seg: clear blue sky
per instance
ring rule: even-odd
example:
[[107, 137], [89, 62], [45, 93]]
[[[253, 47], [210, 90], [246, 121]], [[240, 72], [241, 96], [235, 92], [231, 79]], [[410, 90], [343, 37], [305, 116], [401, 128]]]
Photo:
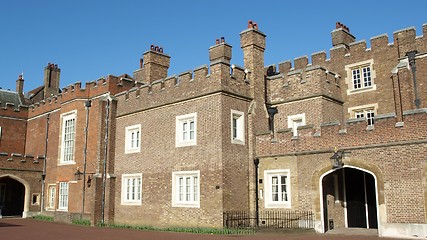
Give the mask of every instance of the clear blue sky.
[[246, 22], [250, 19], [258, 23], [259, 29], [267, 35], [267, 46], [265, 54], [265, 65], [274, 64], [324, 50], [329, 54], [329, 50], [332, 46], [330, 33], [335, 27], [335, 22], [339, 21], [347, 25], [357, 40], [366, 39], [368, 44], [371, 37], [386, 33], [392, 42], [392, 32], [415, 25], [418, 35], [422, 35], [422, 25], [427, 22], [427, 0], [400, 1], [393, 0], [385, 1], [274, 1], [186, 0], [157, 1], [109, 0], [0, 0], [0, 88], [15, 90], [15, 82], [22, 70], [24, 74], [26, 92], [43, 84], [43, 71], [48, 62], [57, 63], [61, 69], [61, 88], [79, 81], [83, 83], [108, 75], [132, 74], [139, 66], [139, 60], [143, 53], [148, 50], [151, 44], [162, 46], [165, 53], [171, 56], [171, 64], [169, 75], [178, 74], [208, 63], [208, 49], [215, 44], [215, 39], [224, 36], [227, 43], [233, 45], [233, 56], [232, 63], [242, 66], [243, 64], [239, 33], [248, 27]]

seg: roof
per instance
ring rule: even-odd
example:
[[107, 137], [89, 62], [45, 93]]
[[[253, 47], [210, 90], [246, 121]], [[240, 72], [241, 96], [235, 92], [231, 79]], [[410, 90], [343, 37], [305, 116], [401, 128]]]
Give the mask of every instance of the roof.
[[12, 92], [14, 91], [0, 89], [0, 106], [4, 107], [7, 104], [5, 103], [14, 104], [16, 108], [18, 106], [20, 105], [23, 105], [17, 92]]

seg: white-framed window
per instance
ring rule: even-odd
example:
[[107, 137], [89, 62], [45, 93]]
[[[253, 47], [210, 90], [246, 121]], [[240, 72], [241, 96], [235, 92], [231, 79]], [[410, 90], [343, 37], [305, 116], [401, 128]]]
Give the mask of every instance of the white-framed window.
[[241, 144], [245, 144], [245, 124], [244, 113], [239, 111], [233, 110], [231, 110], [231, 141], [232, 143]]
[[182, 171], [180, 172], [172, 172], [172, 207], [189, 207], [200, 208], [200, 171]]
[[69, 187], [69, 183], [67, 182], [60, 182], [59, 185], [59, 199], [58, 210], [67, 211], [68, 209], [68, 205]]
[[376, 77], [375, 71], [373, 68], [373, 63], [374, 63], [373, 59], [365, 61], [356, 63], [344, 66], [347, 73], [346, 82], [348, 86], [347, 94], [353, 94], [366, 91], [376, 90], [376, 86], [374, 83], [375, 75]]
[[123, 174], [122, 177], [122, 183], [121, 200], [121, 204], [124, 205], [141, 205], [142, 199], [142, 175], [143, 174], [140, 173], [136, 174]]
[[264, 173], [265, 185], [264, 183], [265, 195], [265, 208], [291, 208], [290, 181], [290, 169], [281, 169], [279, 170], [266, 170]]
[[368, 105], [361, 106], [350, 108], [348, 109], [351, 118], [357, 118], [355, 119], [361, 118], [365, 118], [367, 122], [368, 126], [373, 126], [375, 121], [374, 122], [374, 118], [376, 114], [376, 110], [378, 106], [377, 104], [370, 104]]
[[298, 131], [297, 131], [299, 126], [303, 126], [306, 125], [306, 120], [305, 113], [301, 114], [300, 114], [289, 116], [287, 118], [288, 124], [288, 128], [291, 128], [292, 130], [293, 136], [298, 136]]
[[197, 143], [197, 113], [193, 113], [189, 114], [183, 115], [176, 117], [176, 147], [190, 146], [198, 144]]
[[141, 136], [141, 124], [139, 124], [135, 125], [126, 127], [125, 132], [126, 130], [125, 137], [125, 154], [132, 153], [140, 152]]
[[48, 188], [47, 204], [46, 208], [52, 210], [55, 208], [56, 192], [56, 185], [49, 185]]
[[76, 111], [71, 111], [73, 112], [66, 113], [61, 115], [62, 128], [61, 137], [61, 149], [60, 164], [73, 164], [75, 163], [74, 159], [75, 145], [76, 123]]

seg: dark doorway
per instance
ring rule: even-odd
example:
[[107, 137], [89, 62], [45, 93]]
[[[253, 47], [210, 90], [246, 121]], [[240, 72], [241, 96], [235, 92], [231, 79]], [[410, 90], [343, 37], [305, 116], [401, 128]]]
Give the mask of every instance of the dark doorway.
[[331, 223], [343, 227], [344, 221], [347, 221], [347, 226], [350, 228], [364, 228], [375, 229], [378, 227], [377, 216], [377, 208], [376, 199], [375, 180], [374, 176], [364, 171], [352, 168], [340, 168], [322, 178], [323, 200], [323, 206], [324, 214], [323, 218], [325, 231], [331, 230], [330, 225]]
[[9, 177], [0, 178], [0, 207], [2, 216], [22, 216], [23, 210], [24, 210], [25, 188], [23, 184]]

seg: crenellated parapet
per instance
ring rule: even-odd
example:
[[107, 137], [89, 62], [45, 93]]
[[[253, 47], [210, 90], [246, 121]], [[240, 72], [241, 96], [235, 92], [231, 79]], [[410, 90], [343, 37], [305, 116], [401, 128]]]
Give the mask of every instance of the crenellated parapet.
[[44, 156], [37, 156], [27, 155], [20, 153], [16, 153], [0, 152], [0, 168], [5, 169], [15, 170], [22, 171], [41, 171], [43, 167]]
[[275, 65], [267, 67], [267, 73], [274, 73], [266, 78], [270, 81], [268, 81], [269, 96], [268, 100], [271, 104], [294, 101], [296, 100], [319, 96], [325, 96], [338, 101], [342, 101], [341, 95], [341, 91], [339, 83], [339, 75], [319, 65], [311, 66], [307, 64], [308, 57], [297, 59], [299, 66], [305, 65], [305, 67], [294, 70], [290, 68], [290, 62], [282, 63], [278, 68], [283, 72], [275, 72]]
[[1, 116], [5, 116], [22, 119], [26, 119], [28, 115], [28, 106], [22, 105], [20, 105], [16, 106], [15, 104], [11, 103], [5, 103], [4, 105], [0, 103], [0, 114]]
[[106, 93], [109, 93], [113, 95], [130, 89], [138, 84], [133, 78], [126, 74], [119, 76], [108, 75], [107, 77], [98, 78], [100, 79], [93, 81], [85, 83], [85, 88], [82, 88], [81, 82], [77, 82], [68, 86], [63, 88], [61, 92], [57, 95], [53, 95], [41, 101], [35, 103], [30, 106], [30, 112], [29, 117], [35, 116], [61, 108], [61, 105], [67, 102], [74, 100], [88, 99], [96, 97]]
[[331, 151], [335, 148], [349, 150], [359, 148], [389, 146], [408, 144], [412, 144], [427, 143], [425, 140], [419, 140], [427, 138], [427, 109], [420, 109], [412, 111], [406, 111], [404, 115], [403, 122], [397, 122], [394, 114], [388, 114], [376, 117], [375, 126], [368, 126], [365, 119], [354, 119], [343, 122], [330, 122], [321, 124], [320, 128], [317, 128], [313, 125], [307, 125], [298, 127], [298, 137], [293, 136], [291, 129], [277, 129], [274, 135], [270, 133], [259, 133], [257, 136], [257, 155], [262, 156], [301, 153], [307, 153], [319, 151]]
[[[347, 74], [345, 65], [370, 60], [374, 62], [374, 71], [378, 69], [387, 73], [381, 77], [388, 79], [392, 74], [392, 71], [398, 63], [398, 59], [405, 58], [408, 52], [412, 51], [416, 51], [417, 56], [421, 56], [427, 52], [427, 24], [423, 24], [423, 35], [416, 37], [416, 31], [414, 27], [401, 30], [394, 32], [392, 42], [390, 42], [387, 33], [370, 38], [370, 48], [365, 40], [356, 41], [348, 27], [341, 23], [337, 23], [336, 28], [332, 33], [333, 46], [329, 52], [329, 59], [326, 51], [322, 51], [311, 54], [311, 59], [307, 56], [297, 57], [293, 61], [288, 60], [275, 65], [266, 66], [264, 70], [267, 76], [269, 89], [269, 101], [273, 102], [282, 101], [290, 101], [309, 97], [315, 95], [324, 95], [342, 102], [340, 91], [347, 87], [345, 80]], [[394, 61], [384, 61], [384, 59], [397, 59]]]
[[[249, 93], [249, 82], [245, 78], [247, 75], [242, 67], [233, 65], [226, 68], [226, 73], [223, 73], [221, 69], [214, 73], [212, 71], [212, 66], [210, 73], [207, 65], [203, 65], [191, 71], [187, 71], [177, 75], [171, 76], [154, 81], [150, 84], [144, 84], [133, 88], [128, 91], [117, 94], [118, 104], [118, 116], [129, 114], [133, 112], [158, 107], [165, 105], [200, 97], [215, 93], [222, 92], [239, 96], [245, 98], [250, 98]], [[222, 75], [222, 78], [217, 77]]]
[[[164, 67], [168, 66], [169, 57], [162, 52], [160, 53], [152, 49], [145, 53], [143, 61], [140, 62], [142, 68], [134, 72], [134, 78], [137, 79], [144, 75], [142, 84], [138, 85], [127, 91], [119, 93], [115, 96], [118, 98], [118, 116], [128, 114], [134, 112], [157, 107], [208, 95], [220, 92], [231, 94], [244, 98], [250, 99], [250, 77], [247, 70], [243, 68], [230, 63], [232, 56], [231, 45], [227, 44], [223, 36], [215, 41], [215, 45], [209, 48], [209, 57], [210, 61], [209, 65], [203, 65], [194, 69], [175, 75], [153, 80], [151, 76], [148, 80], [145, 71], [149, 68], [155, 68], [148, 64], [142, 64], [149, 58], [151, 62], [164, 62]], [[162, 72], [165, 73], [163, 68]]]

